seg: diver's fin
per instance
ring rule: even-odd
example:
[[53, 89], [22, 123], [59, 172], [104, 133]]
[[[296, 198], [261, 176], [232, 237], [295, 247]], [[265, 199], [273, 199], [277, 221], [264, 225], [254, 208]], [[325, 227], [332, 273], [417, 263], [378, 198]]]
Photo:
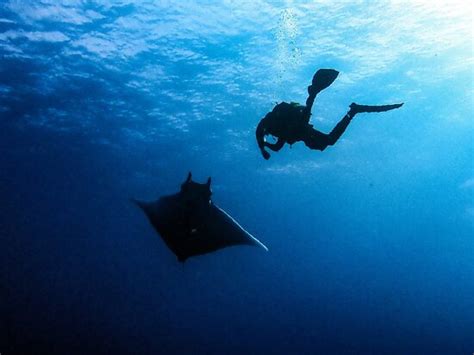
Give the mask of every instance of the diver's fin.
[[339, 72], [333, 69], [319, 69], [314, 75], [312, 81], [311, 90], [316, 92], [317, 93], [323, 90], [328, 87], [334, 82], [337, 77], [339, 73]]
[[383, 112], [399, 108], [404, 104], [402, 103], [398, 104], [384, 105], [361, 105], [354, 103], [353, 102], [350, 106], [351, 111], [358, 113], [371, 112]]

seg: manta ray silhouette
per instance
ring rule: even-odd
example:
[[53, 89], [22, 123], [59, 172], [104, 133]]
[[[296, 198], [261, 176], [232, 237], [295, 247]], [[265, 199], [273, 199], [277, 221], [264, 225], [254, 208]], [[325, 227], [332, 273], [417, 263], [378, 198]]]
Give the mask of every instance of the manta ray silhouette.
[[188, 257], [209, 253], [227, 247], [238, 245], [247, 245], [256, 246], [268, 250], [268, 248], [239, 225], [237, 221], [211, 201], [211, 177], [203, 184], [192, 181], [191, 171], [186, 180], [181, 186], [181, 191], [175, 194], [164, 196], [153, 202], [145, 202], [132, 199], [145, 213], [151, 223], [167, 245], [177, 257], [180, 262], [184, 262]]

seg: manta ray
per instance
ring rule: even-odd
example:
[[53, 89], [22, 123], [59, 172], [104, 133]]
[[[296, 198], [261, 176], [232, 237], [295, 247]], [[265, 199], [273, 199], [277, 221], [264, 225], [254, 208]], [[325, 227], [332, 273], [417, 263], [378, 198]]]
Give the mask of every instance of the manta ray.
[[209, 177], [206, 183], [201, 184], [193, 181], [190, 171], [186, 180], [182, 183], [180, 191], [176, 194], [163, 196], [152, 202], [148, 202], [132, 199], [144, 212], [152, 225], [168, 247], [177, 257], [179, 261], [183, 262], [190, 257], [213, 252], [223, 248], [239, 245], [247, 245], [259, 247], [267, 251], [267, 247], [243, 228], [240, 224], [227, 213], [212, 202], [211, 197], [211, 178]]

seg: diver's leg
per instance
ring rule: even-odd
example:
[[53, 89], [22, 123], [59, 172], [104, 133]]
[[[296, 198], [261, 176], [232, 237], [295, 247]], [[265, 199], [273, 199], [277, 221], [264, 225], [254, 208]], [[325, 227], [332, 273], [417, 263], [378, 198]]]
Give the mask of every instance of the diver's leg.
[[319, 69], [314, 75], [312, 79], [312, 84], [307, 88], [309, 96], [306, 101], [306, 105], [303, 112], [308, 121], [311, 113], [312, 106], [317, 94], [332, 84], [337, 77], [339, 72], [333, 69]]
[[329, 134], [325, 134], [316, 130], [311, 127], [311, 129], [307, 131], [308, 133], [303, 141], [309, 148], [313, 149], [324, 150], [327, 146], [334, 145], [344, 132], [357, 112], [351, 107], [347, 113], [337, 124], [332, 130]]
[[399, 104], [373, 106], [363, 105], [352, 103], [348, 112], [328, 135], [324, 134], [312, 128], [311, 129], [303, 140], [308, 147], [312, 149], [324, 150], [327, 146], [335, 144], [345, 131], [352, 119], [357, 113], [370, 112], [383, 112], [399, 108], [403, 105], [403, 103]]
[[305, 144], [305, 145], [311, 149], [315, 150], [319, 150], [323, 151], [328, 145], [328, 139], [329, 135], [328, 135], [317, 130], [316, 130], [310, 126], [309, 126], [302, 140]]
[[360, 105], [352, 103], [348, 112], [338, 124], [334, 128], [328, 135], [328, 145], [334, 145], [344, 132], [354, 116], [358, 113], [369, 112], [383, 112], [399, 108], [403, 105], [403, 103], [399, 104], [385, 105], [370, 105]]
[[327, 144], [330, 145], [334, 145], [344, 132], [357, 112], [354, 111], [351, 107], [347, 114], [343, 117], [333, 129], [327, 136]]
[[317, 94], [316, 92], [310, 90], [311, 86], [309, 86], [308, 89], [309, 97], [308, 95], [305, 106], [303, 110], [303, 115], [305, 118], [307, 123], [309, 121], [311, 114], [311, 110], [315, 99]]

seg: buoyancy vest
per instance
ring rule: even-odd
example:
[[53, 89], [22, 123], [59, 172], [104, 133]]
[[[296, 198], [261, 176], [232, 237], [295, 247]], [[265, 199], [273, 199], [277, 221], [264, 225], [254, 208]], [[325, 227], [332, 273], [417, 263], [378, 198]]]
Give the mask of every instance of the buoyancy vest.
[[274, 107], [272, 111], [265, 116], [267, 130], [270, 134], [284, 139], [289, 142], [299, 140], [302, 133], [308, 126], [308, 119], [304, 117], [303, 110], [306, 107], [294, 102], [289, 103], [285, 102], [281, 102]]

